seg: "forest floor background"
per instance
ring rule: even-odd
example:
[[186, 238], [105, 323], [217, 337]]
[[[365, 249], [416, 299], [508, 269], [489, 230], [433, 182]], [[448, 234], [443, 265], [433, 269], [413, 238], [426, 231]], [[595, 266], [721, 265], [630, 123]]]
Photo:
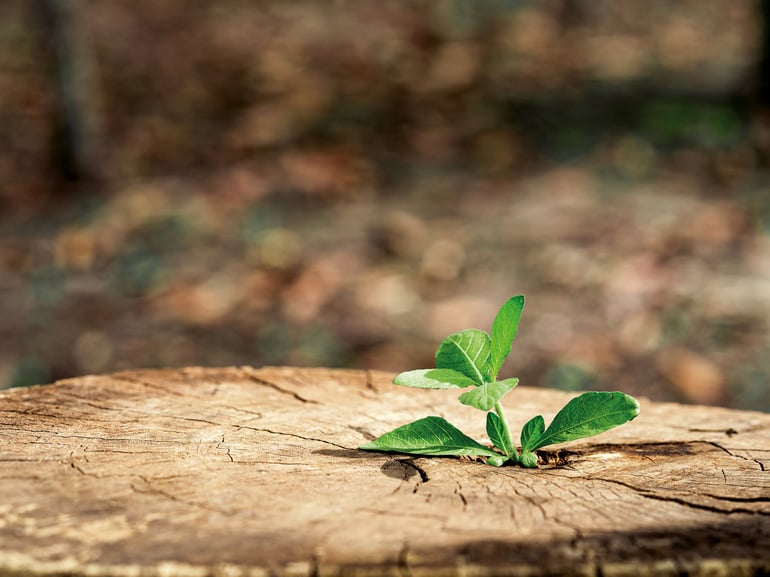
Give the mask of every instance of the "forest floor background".
[[69, 376], [139, 367], [194, 365], [284, 364], [400, 370], [432, 366], [434, 349], [448, 332], [473, 327], [488, 330], [496, 310], [508, 296], [525, 292], [528, 302], [512, 355], [501, 374], [519, 376], [524, 384], [569, 389], [616, 389], [651, 398], [770, 410], [770, 179], [768, 168], [770, 122], [749, 96], [759, 42], [753, 3], [707, 2], [600, 3], [603, 10], [574, 2], [481, 2], [473, 11], [453, 3], [335, 3], [330, 13], [311, 2], [201, 3], [192, 11], [182, 1], [87, 3], [100, 88], [104, 173], [98, 183], [78, 189], [58, 185], [52, 167], [50, 70], [41, 64], [41, 42], [31, 31], [28, 3], [11, 0], [0, 26], [0, 340], [0, 387], [27, 385]]

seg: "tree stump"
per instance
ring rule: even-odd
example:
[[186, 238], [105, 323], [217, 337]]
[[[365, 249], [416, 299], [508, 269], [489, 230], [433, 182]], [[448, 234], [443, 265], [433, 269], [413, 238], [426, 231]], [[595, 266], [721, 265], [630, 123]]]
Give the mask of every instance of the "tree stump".
[[[603, 435], [542, 451], [540, 469], [496, 468], [469, 460], [361, 452], [355, 447], [401, 424], [428, 415], [441, 415], [480, 440], [484, 434], [484, 414], [456, 402], [457, 391], [427, 391], [391, 386], [391, 374], [343, 369], [239, 368], [141, 371], [71, 379], [45, 386], [0, 393], [0, 577], [42, 575], [148, 577], [314, 577], [388, 575], [395, 577], [525, 575], [741, 575], [770, 573], [770, 414], [642, 401], [640, 418]], [[506, 397], [505, 407], [514, 430], [538, 412], [548, 420], [573, 394], [522, 386]]]

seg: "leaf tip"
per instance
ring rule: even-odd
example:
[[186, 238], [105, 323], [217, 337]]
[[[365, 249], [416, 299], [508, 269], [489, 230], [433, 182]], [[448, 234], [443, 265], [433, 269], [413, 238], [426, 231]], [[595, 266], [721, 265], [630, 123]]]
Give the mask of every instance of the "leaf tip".
[[625, 393], [617, 391], [612, 394], [622, 397], [629, 405], [628, 410], [631, 416], [627, 419], [630, 421], [637, 417], [640, 413], [641, 409], [639, 401], [634, 397]]

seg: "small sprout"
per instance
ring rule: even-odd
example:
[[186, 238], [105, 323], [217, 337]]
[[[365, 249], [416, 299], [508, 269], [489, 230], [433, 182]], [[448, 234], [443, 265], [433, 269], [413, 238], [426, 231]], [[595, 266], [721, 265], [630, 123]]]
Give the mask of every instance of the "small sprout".
[[518, 385], [518, 378], [497, 380], [498, 373], [510, 351], [524, 306], [524, 295], [511, 297], [499, 310], [492, 326], [491, 335], [475, 328], [448, 335], [436, 352], [436, 368], [414, 370], [401, 373], [394, 379], [394, 384], [419, 388], [440, 389], [469, 389], [458, 396], [461, 403], [486, 412], [486, 431], [494, 449], [480, 444], [440, 417], [430, 416], [399, 427], [360, 447], [365, 450], [436, 456], [484, 457], [487, 464], [498, 467], [508, 464], [518, 464], [526, 468], [536, 468], [538, 459], [535, 451], [546, 446], [596, 435], [634, 419], [639, 413], [639, 403], [632, 397], [620, 392], [586, 392], [571, 400], [559, 411], [547, 428], [542, 416], [536, 415], [523, 426], [520, 437], [520, 451], [515, 448], [500, 400]]

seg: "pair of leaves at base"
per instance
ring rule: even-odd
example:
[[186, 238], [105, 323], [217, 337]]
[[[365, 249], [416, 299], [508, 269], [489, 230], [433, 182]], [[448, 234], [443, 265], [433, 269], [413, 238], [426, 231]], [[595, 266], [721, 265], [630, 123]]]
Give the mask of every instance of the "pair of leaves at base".
[[[568, 402], [557, 414], [546, 430], [543, 417], [539, 414], [526, 423], [522, 429], [520, 439], [522, 447], [522, 464], [527, 465], [525, 461], [532, 462], [535, 450], [550, 445], [595, 435], [625, 423], [638, 416], [640, 409], [638, 402], [632, 397], [620, 392], [586, 392]], [[536, 466], [536, 457], [534, 463], [530, 466]]]
[[543, 416], [538, 415], [524, 425], [521, 435], [522, 451], [528, 452], [550, 445], [594, 435], [623, 424], [639, 415], [639, 403], [632, 397], [620, 392], [586, 392], [568, 402], [555, 416], [549, 427], [545, 429]]
[[[524, 467], [536, 467], [537, 461], [534, 451], [545, 446], [579, 439], [601, 433], [631, 420], [639, 414], [639, 404], [634, 398], [620, 392], [587, 392], [569, 401], [555, 417], [546, 430], [543, 416], [538, 415], [526, 423], [521, 432], [522, 453], [518, 459]], [[366, 450], [382, 451], [435, 456], [455, 456], [459, 455], [488, 457], [490, 464], [501, 465], [508, 460], [516, 460], [516, 451], [505, 432], [504, 424], [496, 413], [490, 411], [487, 415], [486, 431], [491, 441], [504, 455], [473, 440], [441, 417], [431, 416], [400, 427], [359, 448]]]

